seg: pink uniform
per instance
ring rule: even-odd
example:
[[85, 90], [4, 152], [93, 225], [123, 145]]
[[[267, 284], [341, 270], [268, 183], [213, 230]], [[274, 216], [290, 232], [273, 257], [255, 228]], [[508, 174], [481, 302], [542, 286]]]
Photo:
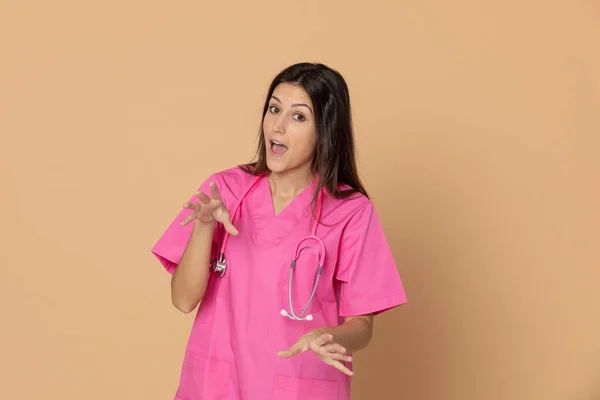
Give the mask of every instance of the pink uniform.
[[[373, 313], [377, 314], [406, 302], [406, 296], [391, 252], [372, 202], [362, 195], [356, 194], [347, 199], [337, 199], [324, 191], [321, 221], [315, 234], [325, 243], [326, 253], [324, 268], [314, 298], [307, 312], [313, 316], [312, 321], [297, 321], [281, 315], [282, 308], [289, 311], [288, 285], [291, 261], [296, 243], [311, 232], [311, 203], [316, 187], [315, 181], [302, 192], [279, 214], [275, 216], [267, 177], [258, 182], [243, 201], [233, 223], [240, 233], [229, 237], [226, 250], [227, 270], [223, 277], [211, 272], [207, 291], [198, 309], [186, 350], [175, 400], [348, 400], [350, 396], [350, 377], [324, 363], [311, 351], [286, 359], [279, 358], [276, 352], [288, 349], [304, 334], [316, 328], [340, 325], [345, 317]], [[193, 223], [182, 227], [179, 223], [192, 212], [184, 208], [151, 250], [171, 274], [179, 262], [191, 232]], [[232, 214], [245, 188], [256, 178], [236, 167], [212, 175], [199, 189], [210, 196], [209, 182], [214, 180], [228, 209]], [[292, 297], [294, 310], [297, 315], [305, 306], [313, 289], [318, 261], [314, 252], [305, 251], [296, 264], [293, 277]], [[221, 224], [216, 224], [211, 260], [217, 256], [224, 230]]]

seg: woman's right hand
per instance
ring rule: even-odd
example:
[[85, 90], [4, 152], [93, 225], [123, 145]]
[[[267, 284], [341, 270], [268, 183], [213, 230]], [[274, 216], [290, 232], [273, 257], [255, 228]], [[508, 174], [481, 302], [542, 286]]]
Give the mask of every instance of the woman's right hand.
[[210, 185], [211, 197], [200, 191], [196, 192], [195, 195], [200, 201], [199, 203], [193, 202], [189, 202], [184, 204], [183, 208], [192, 210], [192, 213], [185, 219], [181, 223], [182, 226], [189, 224], [192, 221], [197, 220], [203, 223], [211, 223], [215, 221], [222, 223], [226, 231], [233, 235], [240, 234], [232, 223], [230, 215], [223, 202], [217, 187], [215, 183], [211, 181]]

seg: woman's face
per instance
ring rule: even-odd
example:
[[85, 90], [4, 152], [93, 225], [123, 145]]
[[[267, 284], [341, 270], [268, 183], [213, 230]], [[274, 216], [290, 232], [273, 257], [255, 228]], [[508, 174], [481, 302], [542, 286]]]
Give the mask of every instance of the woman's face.
[[266, 150], [266, 159], [268, 168], [273, 172], [282, 172], [306, 168], [310, 170], [313, 157], [316, 147], [317, 137], [313, 106], [309, 96], [302, 87], [287, 83], [281, 83], [275, 89], [269, 101], [269, 106], [263, 120], [263, 127]]

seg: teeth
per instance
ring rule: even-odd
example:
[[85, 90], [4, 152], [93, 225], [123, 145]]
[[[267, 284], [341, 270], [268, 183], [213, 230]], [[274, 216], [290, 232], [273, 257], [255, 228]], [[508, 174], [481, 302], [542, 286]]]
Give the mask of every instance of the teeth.
[[282, 145], [282, 144], [276, 141], [273, 141], [272, 139], [272, 143], [278, 145]]

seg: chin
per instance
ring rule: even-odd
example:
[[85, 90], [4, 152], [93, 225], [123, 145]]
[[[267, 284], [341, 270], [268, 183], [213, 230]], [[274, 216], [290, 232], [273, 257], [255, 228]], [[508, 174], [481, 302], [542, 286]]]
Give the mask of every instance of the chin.
[[267, 159], [267, 165], [268, 169], [272, 172], [280, 173], [283, 172], [287, 169], [285, 165], [285, 164], [282, 163], [277, 161], [278, 160]]

